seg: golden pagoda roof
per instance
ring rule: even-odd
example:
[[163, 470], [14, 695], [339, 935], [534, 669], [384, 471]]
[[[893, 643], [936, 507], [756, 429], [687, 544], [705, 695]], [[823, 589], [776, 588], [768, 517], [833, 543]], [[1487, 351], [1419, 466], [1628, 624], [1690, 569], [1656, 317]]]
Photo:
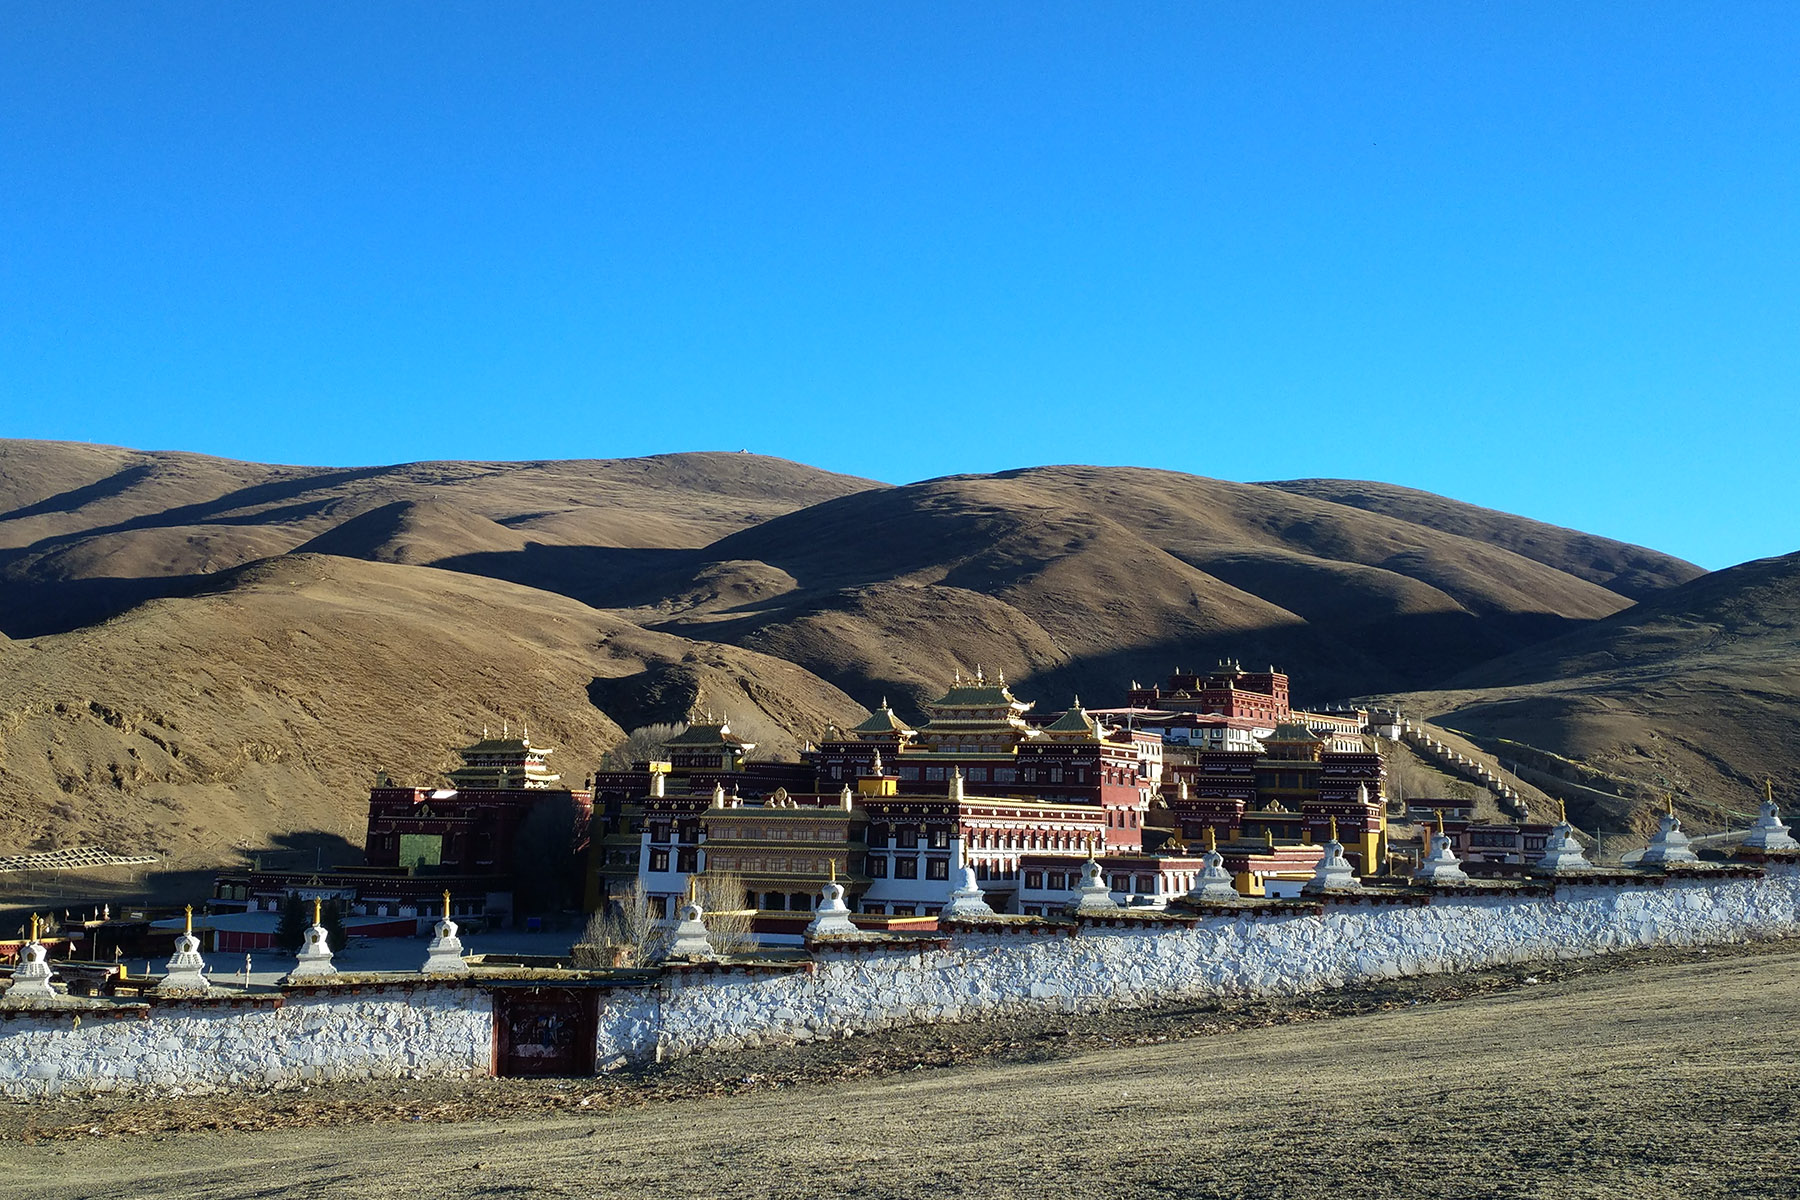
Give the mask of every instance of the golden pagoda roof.
[[859, 734], [885, 734], [896, 733], [909, 734], [914, 731], [895, 715], [885, 700], [866, 720], [851, 728], [849, 732]]
[[712, 746], [727, 745], [751, 750], [756, 745], [732, 733], [727, 722], [690, 724], [687, 728], [665, 742], [664, 746]]
[[1081, 705], [1077, 696], [1073, 706], [1050, 724], [1044, 727], [1044, 732], [1053, 736], [1070, 734], [1091, 737], [1099, 737], [1099, 725]]

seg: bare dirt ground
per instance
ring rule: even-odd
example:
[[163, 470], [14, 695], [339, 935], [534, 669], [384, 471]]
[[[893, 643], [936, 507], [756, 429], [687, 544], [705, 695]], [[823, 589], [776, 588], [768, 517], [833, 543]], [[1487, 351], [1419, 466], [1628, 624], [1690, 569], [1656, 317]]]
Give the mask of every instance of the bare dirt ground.
[[1800, 942], [1689, 953], [1663, 952], [1393, 984], [1289, 1001], [1177, 1007], [1092, 1018], [1045, 1016], [687, 1060], [638, 1074], [583, 1080], [372, 1084], [234, 1096], [0, 1105], [0, 1196], [360, 1197], [630, 1196], [1271, 1197], [1771, 1197], [1800, 1195]]

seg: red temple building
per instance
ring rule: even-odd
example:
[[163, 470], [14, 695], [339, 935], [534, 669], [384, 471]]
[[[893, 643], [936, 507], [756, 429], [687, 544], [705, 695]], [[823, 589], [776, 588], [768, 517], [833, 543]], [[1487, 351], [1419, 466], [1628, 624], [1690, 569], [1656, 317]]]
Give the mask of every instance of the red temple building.
[[441, 913], [443, 892], [449, 890], [453, 915], [497, 922], [510, 920], [522, 885], [534, 894], [524, 898], [535, 907], [567, 903], [553, 895], [558, 871], [576, 872], [588, 856], [592, 800], [589, 790], [566, 788], [546, 764], [551, 751], [520, 737], [484, 738], [458, 751], [463, 765], [447, 773], [445, 787], [400, 787], [380, 772], [369, 796], [364, 864], [319, 871], [257, 871], [221, 874], [214, 883], [216, 909], [274, 912], [289, 895], [346, 902], [354, 916], [413, 918], [421, 931]]

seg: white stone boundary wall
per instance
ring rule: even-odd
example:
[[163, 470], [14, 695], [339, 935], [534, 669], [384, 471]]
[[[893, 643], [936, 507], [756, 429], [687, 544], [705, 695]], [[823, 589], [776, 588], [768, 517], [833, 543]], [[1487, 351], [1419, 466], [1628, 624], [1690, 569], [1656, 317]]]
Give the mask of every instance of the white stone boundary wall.
[[1649, 877], [1643, 883], [1563, 884], [1550, 896], [1464, 894], [1436, 896], [1426, 905], [1331, 900], [1321, 913], [1251, 914], [1145, 927], [1136, 922], [1085, 925], [1074, 934], [959, 932], [948, 948], [889, 952], [850, 949], [818, 951], [813, 971], [750, 977], [728, 971], [672, 974], [654, 996], [613, 995], [601, 1005], [598, 1060], [602, 1065], [670, 1058], [701, 1051], [834, 1036], [920, 1022], [978, 1019], [1023, 1011], [1093, 1012], [1189, 998], [1288, 995], [1401, 976], [1457, 971], [1554, 958], [1577, 958], [1637, 947], [1701, 945], [1800, 935], [1800, 871], [1790, 864], [1771, 864], [1765, 877], [1718, 880]]
[[12, 1013], [0, 1022], [0, 1096], [27, 1097], [115, 1091], [164, 1094], [352, 1079], [487, 1075], [492, 1067], [493, 1011], [491, 994], [471, 988], [428, 985], [362, 989], [352, 992], [323, 989], [286, 993], [280, 1006], [238, 1001], [160, 1001], [150, 1008], [35, 1010]]
[[[1800, 934], [1800, 864], [1771, 861], [1762, 875], [1713, 878], [1690, 876], [1558, 885], [1550, 895], [1473, 891], [1433, 895], [1429, 903], [1381, 898], [1330, 899], [1321, 911], [1266, 909], [1147, 924], [1135, 920], [1021, 928], [961, 926], [948, 936], [901, 945], [820, 946], [808, 962], [788, 967], [674, 968], [653, 984], [598, 989], [597, 1061], [602, 1069], [707, 1051], [865, 1032], [902, 1024], [988, 1018], [1023, 1011], [1091, 1012], [1193, 998], [1295, 994], [1380, 979], [1598, 954], [1635, 947], [1705, 945]], [[0, 1018], [0, 1095], [27, 1097], [100, 1091], [168, 1092], [377, 1077], [484, 1075], [492, 1069], [495, 994], [474, 981], [287, 991], [279, 1007], [225, 1001], [157, 1002], [143, 1008], [10, 1012]]]

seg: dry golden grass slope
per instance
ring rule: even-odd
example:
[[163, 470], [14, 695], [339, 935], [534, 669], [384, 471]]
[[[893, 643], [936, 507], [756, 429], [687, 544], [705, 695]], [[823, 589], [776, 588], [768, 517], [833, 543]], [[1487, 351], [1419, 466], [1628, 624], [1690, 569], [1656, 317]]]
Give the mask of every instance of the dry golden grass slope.
[[592, 682], [676, 663], [697, 683], [701, 703], [732, 713], [740, 725], [791, 752], [794, 729], [803, 736], [859, 710], [851, 699], [785, 662], [727, 647], [699, 647], [637, 628], [563, 597], [494, 580], [417, 567], [300, 554], [226, 572], [197, 596], [151, 601], [102, 625], [0, 646], [0, 788], [15, 800], [0, 813], [0, 846], [98, 844], [162, 854], [172, 868], [216, 863], [298, 832], [320, 831], [360, 844], [366, 789], [378, 766], [403, 779], [431, 782], [483, 728], [530, 722], [533, 737], [559, 748], [555, 763], [577, 782], [624, 734], [588, 697]]
[[1800, 557], [1799, 553], [1755, 561], [1706, 575], [1583, 629], [1468, 671], [1439, 689], [1400, 697], [1405, 706], [1472, 735], [1505, 758], [1512, 742], [1544, 750], [1603, 773], [1569, 797], [1588, 822], [1645, 830], [1653, 821], [1655, 795], [1673, 793], [1682, 812], [1704, 829], [1742, 823], [1755, 813], [1765, 777], [1773, 778], [1784, 812], [1800, 808]]
[[[1291, 669], [1305, 695], [1320, 700], [1378, 688], [1416, 686], [1624, 609], [1631, 600], [1579, 575], [1480, 539], [1271, 487], [1129, 468], [1049, 467], [860, 492], [808, 507], [733, 534], [661, 571], [621, 579], [611, 594], [591, 598], [638, 622], [687, 637], [749, 645], [802, 664], [861, 696], [889, 687], [915, 699], [939, 684], [954, 664], [980, 663], [1035, 682], [1041, 695], [1116, 696], [1131, 677], [1159, 678], [1177, 663], [1203, 667], [1222, 654]], [[1645, 550], [1683, 579], [1697, 569]]]

